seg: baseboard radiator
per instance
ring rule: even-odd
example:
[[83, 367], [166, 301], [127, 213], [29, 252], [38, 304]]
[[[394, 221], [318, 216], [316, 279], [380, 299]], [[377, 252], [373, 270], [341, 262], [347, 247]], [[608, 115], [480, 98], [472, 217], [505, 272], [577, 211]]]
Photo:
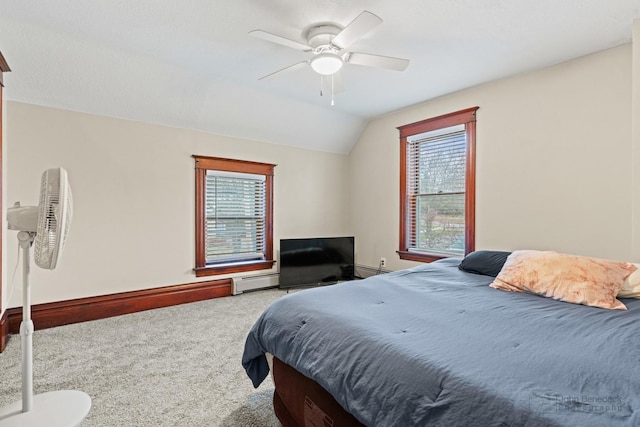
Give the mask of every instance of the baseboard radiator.
[[232, 291], [233, 295], [241, 294], [246, 291], [276, 287], [279, 285], [279, 274], [256, 275], [233, 278], [233, 286]]

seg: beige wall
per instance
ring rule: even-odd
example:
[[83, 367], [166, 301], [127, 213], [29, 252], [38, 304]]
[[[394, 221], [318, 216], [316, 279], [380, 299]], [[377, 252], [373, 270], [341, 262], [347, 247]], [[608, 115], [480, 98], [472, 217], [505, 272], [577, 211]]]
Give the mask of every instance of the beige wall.
[[431, 117], [479, 105], [477, 128], [476, 248], [511, 250], [526, 248], [547, 249], [599, 257], [631, 260], [631, 216], [632, 194], [631, 145], [631, 45], [625, 45], [538, 71], [480, 86], [404, 109], [371, 121], [350, 155], [351, 184], [350, 229], [356, 235], [360, 264], [377, 265], [380, 257], [386, 257], [390, 269], [397, 269], [417, 264], [398, 260], [399, 172], [399, 145], [396, 127]]
[[640, 19], [633, 22], [632, 69], [632, 104], [631, 108], [632, 126], [632, 154], [631, 158], [633, 175], [632, 180], [632, 192], [631, 192], [633, 204], [632, 211], [632, 257], [636, 260], [640, 259]]
[[[40, 174], [48, 167], [63, 166], [68, 170], [74, 197], [74, 218], [65, 250], [57, 270], [48, 271], [32, 267], [33, 304], [192, 282], [197, 280], [192, 272], [194, 265], [194, 162], [192, 154], [234, 158], [275, 164], [274, 241], [287, 237], [343, 235], [347, 233], [348, 165], [347, 156], [250, 141], [167, 127], [85, 114], [13, 102], [7, 102], [7, 178], [5, 188], [9, 204], [19, 199], [24, 205], [37, 204]], [[15, 231], [7, 233], [7, 281], [10, 288], [17, 249]], [[8, 307], [21, 305], [21, 271], [15, 277], [15, 290]]]
[[[75, 218], [60, 266], [54, 272], [32, 268], [33, 302], [38, 303], [191, 282], [194, 260], [193, 153], [276, 163], [274, 238], [355, 234], [357, 263], [376, 267], [380, 257], [386, 257], [390, 270], [416, 265], [399, 259], [395, 253], [398, 245], [399, 154], [397, 126], [469, 107], [479, 106], [477, 138], [477, 248], [512, 250], [522, 248], [551, 249], [585, 255], [640, 261], [640, 233], [631, 220], [640, 217], [640, 181], [634, 171], [640, 170], [639, 123], [640, 81], [632, 69], [640, 54], [638, 43], [615, 48], [545, 69], [488, 84], [400, 110], [370, 122], [348, 157], [190, 131], [11, 102], [6, 105], [5, 207], [20, 199], [25, 204], [36, 204], [41, 171], [60, 164], [69, 170], [75, 201]], [[20, 306], [21, 272], [12, 277], [17, 262], [15, 232], [6, 232], [4, 300], [13, 291], [13, 298], [2, 306]]]

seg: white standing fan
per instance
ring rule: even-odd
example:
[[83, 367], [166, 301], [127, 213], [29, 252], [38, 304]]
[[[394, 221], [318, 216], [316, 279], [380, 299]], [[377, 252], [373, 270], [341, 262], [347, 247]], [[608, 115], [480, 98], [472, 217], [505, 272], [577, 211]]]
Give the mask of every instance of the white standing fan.
[[84, 392], [72, 390], [56, 391], [33, 395], [32, 337], [34, 328], [31, 316], [29, 277], [30, 247], [34, 245], [34, 261], [40, 267], [46, 269], [54, 269], [64, 246], [72, 216], [72, 196], [66, 170], [62, 168], [53, 168], [45, 171], [42, 176], [39, 203], [37, 207], [21, 207], [18, 201], [7, 213], [8, 229], [18, 230], [18, 238], [20, 246], [23, 250], [23, 317], [20, 330], [22, 349], [22, 400], [0, 409], [0, 426], [32, 426], [65, 427], [76, 426], [81, 423], [88, 413], [91, 406], [91, 398]]

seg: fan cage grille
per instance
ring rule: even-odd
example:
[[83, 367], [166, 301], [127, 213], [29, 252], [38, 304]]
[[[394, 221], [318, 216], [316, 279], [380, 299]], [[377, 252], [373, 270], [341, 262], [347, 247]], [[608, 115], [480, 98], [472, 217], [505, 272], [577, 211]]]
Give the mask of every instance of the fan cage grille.
[[46, 170], [42, 175], [41, 184], [37, 232], [34, 242], [34, 260], [39, 267], [46, 269], [55, 269], [57, 259], [63, 248], [67, 237], [72, 216], [72, 194], [65, 169], [60, 168]]

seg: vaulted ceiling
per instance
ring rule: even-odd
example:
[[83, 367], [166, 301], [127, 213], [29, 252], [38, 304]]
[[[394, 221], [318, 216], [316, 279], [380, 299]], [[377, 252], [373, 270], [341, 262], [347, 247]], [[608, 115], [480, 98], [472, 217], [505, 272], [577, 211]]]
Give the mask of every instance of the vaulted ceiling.
[[[370, 119], [379, 115], [482, 83], [547, 66], [630, 42], [633, 19], [640, 18], [640, 0], [323, 0], [84, 0], [0, 0], [0, 49], [13, 70], [5, 76], [6, 98], [11, 100], [269, 142], [347, 154]], [[252, 37], [247, 33], [259, 29], [304, 43], [303, 31], [315, 23], [330, 23], [343, 28], [365, 9], [383, 18], [383, 23], [348, 47], [354, 51], [410, 59], [410, 66], [403, 72], [346, 64], [341, 72], [345, 90], [336, 94], [334, 107], [326, 84], [320, 97], [320, 77], [308, 67], [266, 81], [258, 78], [308, 58], [310, 54]]]

